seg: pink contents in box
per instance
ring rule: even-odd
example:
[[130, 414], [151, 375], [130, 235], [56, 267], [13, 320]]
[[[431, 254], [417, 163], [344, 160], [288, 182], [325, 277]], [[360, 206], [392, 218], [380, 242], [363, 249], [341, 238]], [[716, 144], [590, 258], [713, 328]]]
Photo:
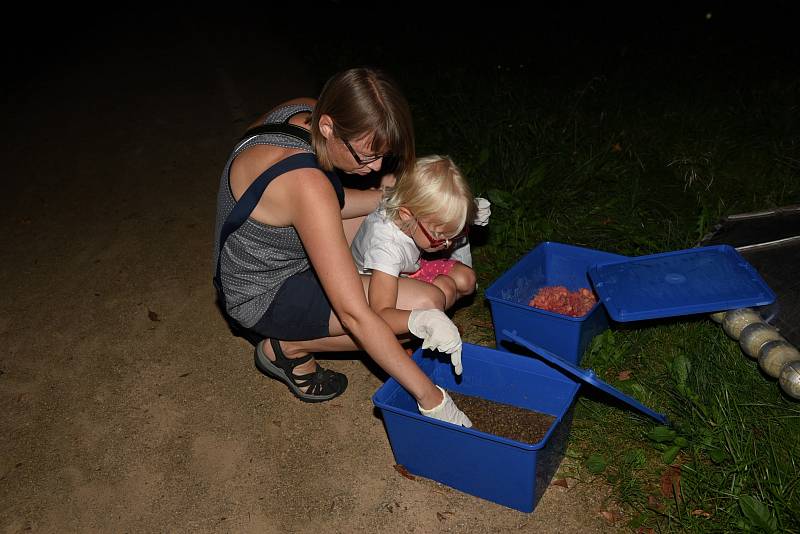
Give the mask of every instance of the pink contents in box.
[[572, 317], [581, 317], [585, 315], [593, 308], [597, 301], [597, 298], [591, 290], [587, 288], [581, 288], [575, 291], [570, 291], [564, 286], [547, 286], [540, 288], [536, 295], [530, 300], [529, 305], [533, 307]]

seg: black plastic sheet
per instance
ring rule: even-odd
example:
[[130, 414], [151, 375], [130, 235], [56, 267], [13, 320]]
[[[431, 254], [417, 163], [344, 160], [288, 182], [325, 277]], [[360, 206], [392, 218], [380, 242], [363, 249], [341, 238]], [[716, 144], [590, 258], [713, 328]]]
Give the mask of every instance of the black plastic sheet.
[[793, 345], [800, 346], [800, 215], [800, 206], [792, 206], [768, 211], [730, 216], [717, 225], [712, 232], [703, 239], [700, 245], [728, 244], [736, 248], [743, 257], [755, 268], [777, 296], [777, 302], [767, 310], [762, 310], [762, 314]]

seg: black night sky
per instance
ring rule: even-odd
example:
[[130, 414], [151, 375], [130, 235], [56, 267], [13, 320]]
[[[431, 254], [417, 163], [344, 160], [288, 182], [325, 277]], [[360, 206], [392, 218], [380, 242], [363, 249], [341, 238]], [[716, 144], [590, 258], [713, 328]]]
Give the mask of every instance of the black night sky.
[[288, 42], [301, 58], [308, 48], [347, 45], [360, 63], [378, 63], [392, 71], [413, 63], [439, 70], [488, 62], [529, 65], [532, 78], [541, 80], [553, 77], [581, 79], [595, 75], [640, 78], [645, 82], [689, 81], [696, 77], [715, 77], [726, 83], [748, 84], [761, 79], [796, 77], [798, 54], [796, 9], [791, 1], [737, 4], [725, 2], [622, 2], [568, 3], [557, 7], [549, 3], [485, 3], [466, 8], [464, 3], [409, 2], [381, 3], [330, 1], [277, 10], [271, 6], [232, 10], [208, 7], [183, 10], [156, 8], [77, 10], [57, 7], [44, 13], [30, 13], [6, 19], [3, 40], [8, 85], [17, 87], [27, 79], [45, 77], [88, 56], [105, 55], [111, 59], [120, 47], [170, 46], [186, 37], [186, 31], [200, 32], [216, 43], [245, 39], [267, 57], [271, 42]]

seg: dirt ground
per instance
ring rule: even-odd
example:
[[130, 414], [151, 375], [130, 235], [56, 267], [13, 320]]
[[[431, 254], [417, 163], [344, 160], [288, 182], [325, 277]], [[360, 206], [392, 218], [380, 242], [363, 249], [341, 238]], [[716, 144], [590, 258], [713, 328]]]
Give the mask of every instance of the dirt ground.
[[210, 279], [216, 194], [219, 174], [236, 136], [251, 118], [286, 97], [316, 94], [318, 87], [299, 59], [287, 54], [286, 64], [254, 71], [256, 55], [246, 47], [232, 48], [238, 41], [210, 36], [189, 25], [180, 32], [138, 43], [121, 38], [109, 45], [56, 50], [60, 57], [41, 70], [30, 64], [8, 93], [3, 152], [5, 171], [0, 249], [0, 344], [0, 532], [613, 532], [623, 530], [624, 518], [610, 522], [599, 514], [613, 507], [604, 486], [570, 479], [568, 486], [550, 485], [533, 514], [521, 513], [420, 478], [409, 480], [396, 471], [386, 431], [370, 400], [384, 378], [355, 354], [328, 363], [349, 376], [350, 385], [343, 397], [317, 405], [298, 402], [282, 384], [262, 376], [254, 369], [250, 345], [230, 334], [216, 308]]

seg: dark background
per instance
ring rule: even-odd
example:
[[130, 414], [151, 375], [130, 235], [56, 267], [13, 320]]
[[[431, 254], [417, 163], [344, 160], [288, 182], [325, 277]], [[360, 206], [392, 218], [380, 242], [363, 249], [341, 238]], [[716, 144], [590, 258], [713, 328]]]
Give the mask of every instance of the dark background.
[[154, 7], [84, 9], [61, 6], [53, 8], [26, 7], [15, 17], [7, 17], [1, 29], [7, 91], [18, 89], [21, 83], [60, 75], [59, 71], [79, 58], [105, 57], [112, 62], [117, 49], [144, 46], [173, 46], [191, 32], [202, 32], [210, 42], [244, 42], [269, 54], [270, 42], [289, 40], [301, 56], [322, 61], [325, 54], [346, 47], [349, 61], [380, 65], [400, 72], [410, 65], [438, 70], [487, 64], [528, 65], [530, 76], [542, 83], [568, 82], [594, 75], [629, 77], [629, 81], [678, 82], [714, 78], [720, 83], [746, 85], [758, 80], [796, 78], [798, 58], [796, 9], [793, 2], [783, 1], [733, 6], [725, 2], [601, 2], [555, 6], [548, 3], [483, 3], [467, 8], [468, 3], [329, 1], [299, 4], [290, 8], [240, 6], [175, 9]]
[[[296, 4], [279, 12], [239, 4], [183, 9], [103, 4], [90, 10], [69, 4], [32, 4], [4, 13], [0, 27], [4, 180], [0, 243], [0, 283], [4, 299], [0, 319], [0, 406], [4, 414], [0, 436], [0, 530], [87, 531], [322, 531], [333, 529], [356, 532], [434, 531], [438, 528], [508, 531], [521, 529], [520, 518], [462, 495], [395, 476], [385, 430], [374, 418], [370, 399], [381, 380], [357, 359], [331, 362], [352, 379], [347, 394], [318, 409], [295, 401], [282, 384], [255, 373], [249, 344], [230, 335], [215, 305], [211, 282], [214, 211], [220, 172], [233, 144], [251, 118], [284, 98], [317, 93], [321, 83], [337, 68], [370, 62], [399, 77], [413, 104], [446, 102], [445, 88], [468, 93], [467, 103], [494, 105], [481, 91], [505, 77], [488, 78], [497, 71], [575, 102], [575, 92], [598, 76], [608, 81], [600, 89], [639, 101], [688, 103], [666, 110], [730, 104], [732, 94], [741, 100], [732, 113], [765, 112], [764, 100], [797, 89], [796, 18], [785, 1], [731, 8], [719, 3], [596, 4], [555, 8], [548, 4], [465, 4], [325, 2]], [[530, 531], [608, 532], [598, 515], [605, 494], [594, 485], [562, 491], [551, 508], [540, 506], [528, 527]], [[437, 128], [480, 127], [481, 114], [470, 124], [435, 122], [414, 110], [418, 136], [431, 138]], [[475, 322], [460, 318], [474, 341], [489, 343], [488, 313]], [[773, 137], [797, 147], [795, 118], [763, 128], [784, 128]], [[482, 268], [508, 266], [516, 248], [482, 260]], [[781, 90], [763, 93], [748, 106], [748, 97], [775, 82]], [[503, 210], [497, 209], [489, 230], [503, 229]], [[620, 115], [637, 119], [638, 108], [631, 104]]]

